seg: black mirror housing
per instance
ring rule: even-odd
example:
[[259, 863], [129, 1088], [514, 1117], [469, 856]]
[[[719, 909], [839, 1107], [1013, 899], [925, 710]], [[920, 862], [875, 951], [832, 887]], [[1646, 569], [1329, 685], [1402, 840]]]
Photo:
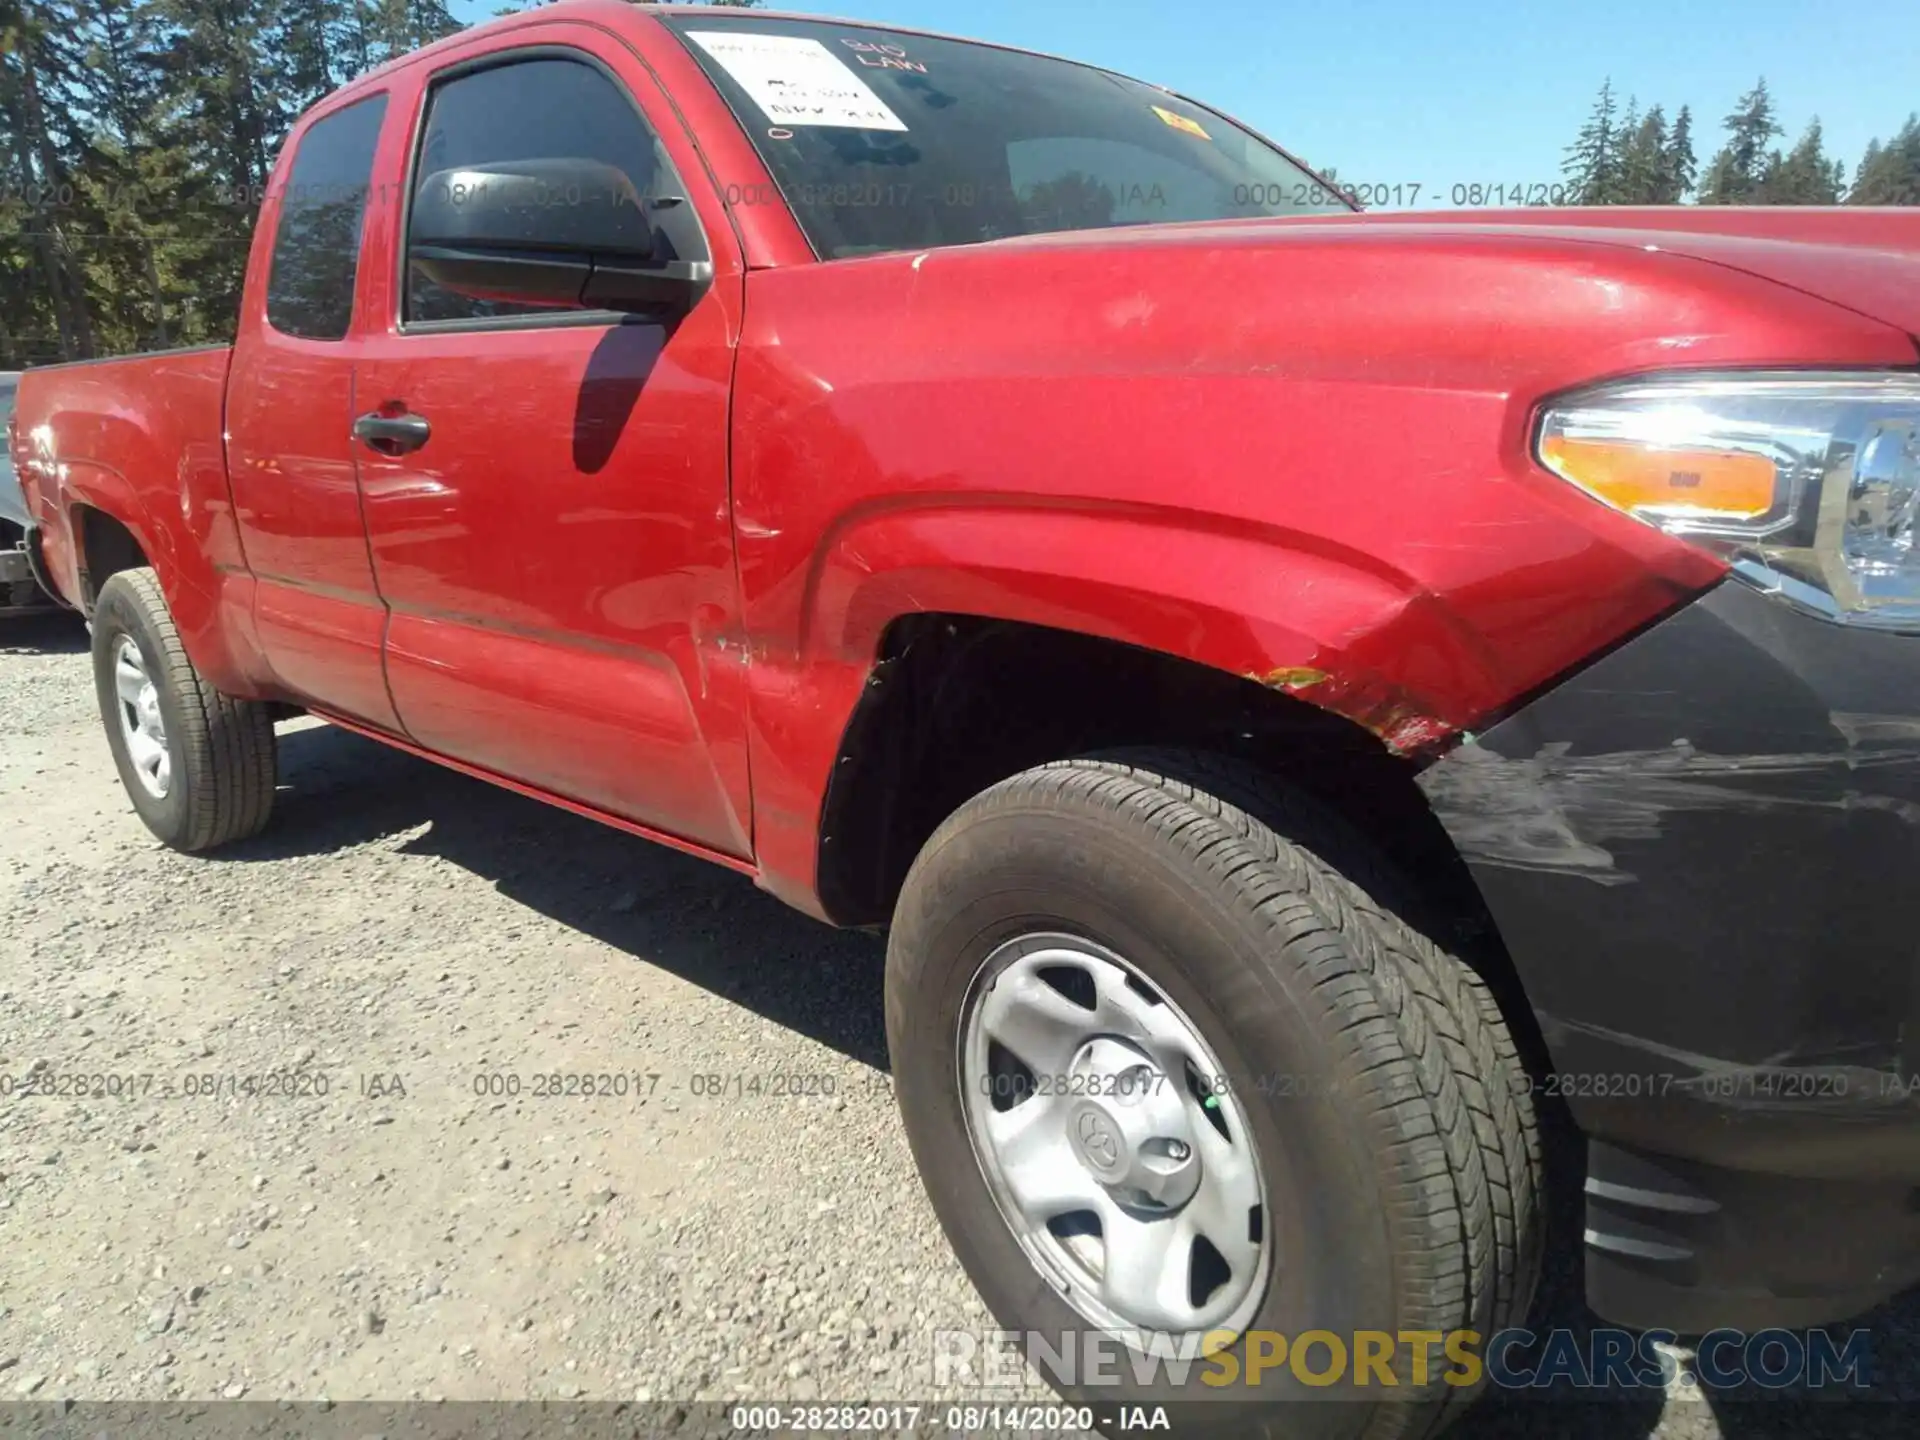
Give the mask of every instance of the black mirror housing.
[[622, 170], [602, 162], [569, 158], [511, 161], [438, 171], [426, 177], [414, 197], [409, 222], [409, 261], [441, 287], [476, 299], [639, 312], [685, 310], [711, 280], [711, 262], [675, 260], [657, 253], [651, 208]]
[[652, 228], [645, 204], [626, 174], [611, 165], [584, 159], [538, 159], [438, 171], [428, 176], [414, 196], [409, 235], [414, 246], [470, 250], [525, 250], [583, 252], [642, 262], [653, 255]]

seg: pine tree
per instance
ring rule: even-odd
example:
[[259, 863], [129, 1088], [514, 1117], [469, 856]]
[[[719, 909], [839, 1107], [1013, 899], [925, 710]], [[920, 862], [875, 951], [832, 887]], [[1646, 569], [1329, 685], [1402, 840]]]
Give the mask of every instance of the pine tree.
[[1663, 106], [1655, 104], [1631, 130], [1623, 147], [1617, 203], [1637, 205], [1664, 204], [1669, 137]]
[[1824, 155], [1822, 129], [1816, 116], [1791, 151], [1783, 155], [1777, 149], [1769, 159], [1755, 197], [1758, 203], [1796, 205], [1831, 205], [1839, 203], [1844, 190], [1844, 165]]
[[1618, 204], [1630, 203], [1626, 168], [1627, 152], [1642, 122], [1637, 97], [1631, 94], [1615, 125], [1615, 163], [1612, 177], [1604, 192], [1595, 203]]
[[1690, 106], [1683, 105], [1676, 118], [1665, 152], [1661, 187], [1657, 193], [1660, 204], [1679, 204], [1694, 190], [1697, 177], [1697, 161], [1692, 142], [1692, 119]]
[[173, 187], [164, 174], [169, 159], [153, 134], [152, 120], [162, 95], [161, 28], [146, 0], [74, 0], [75, 39], [85, 57], [73, 99], [91, 121], [75, 179], [75, 217], [88, 236], [80, 245], [83, 272], [101, 318], [98, 345], [107, 353], [172, 344], [176, 338], [163, 256], [181, 221], [168, 198]]
[[453, 18], [444, 0], [347, 0], [354, 10], [349, 27], [349, 46], [354, 58], [352, 72], [356, 75], [458, 31], [461, 27]]
[[150, 0], [170, 35], [161, 63], [168, 95], [153, 129], [159, 144], [180, 157], [176, 189], [168, 198], [172, 209], [192, 219], [182, 227], [182, 245], [174, 261], [184, 287], [194, 298], [192, 310], [198, 324], [218, 316], [214, 339], [230, 335], [244, 276], [250, 230], [278, 145], [299, 112], [301, 97], [289, 92], [283, 57], [270, 48], [279, 31], [279, 0]]
[[1885, 146], [1877, 138], [1870, 143], [1856, 172], [1853, 185], [1847, 197], [1848, 203], [1858, 205], [1920, 205], [1920, 115], [1911, 115], [1903, 126]]
[[269, 47], [276, 58], [288, 105], [299, 111], [353, 77], [348, 68], [347, 0], [281, 0], [270, 27]]
[[1783, 132], [1775, 116], [1772, 99], [1763, 76], [1752, 90], [1740, 98], [1734, 111], [1723, 120], [1730, 137], [1709, 166], [1700, 196], [1702, 204], [1751, 204], [1757, 201], [1768, 158], [1767, 143]]
[[87, 118], [75, 101], [84, 65], [72, 12], [42, 0], [24, 0], [12, 6], [5, 26], [9, 44], [0, 55], [0, 139], [6, 146], [0, 158], [0, 219], [12, 237], [6, 271], [22, 276], [37, 291], [39, 304], [19, 316], [20, 327], [8, 326], [45, 358], [84, 359], [96, 354], [93, 311], [83, 267], [82, 225], [77, 224], [75, 180], [86, 151]]
[[1573, 144], [1566, 151], [1562, 169], [1567, 181], [1569, 203], [1579, 205], [1605, 204], [1617, 185], [1620, 141], [1615, 98], [1609, 77], [1603, 84], [1588, 118]]

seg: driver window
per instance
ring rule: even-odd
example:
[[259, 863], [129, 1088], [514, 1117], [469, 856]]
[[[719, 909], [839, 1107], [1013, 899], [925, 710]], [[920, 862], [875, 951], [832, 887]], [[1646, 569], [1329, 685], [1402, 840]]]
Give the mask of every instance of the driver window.
[[[441, 171], [504, 161], [566, 158], [589, 159], [615, 166], [626, 174], [643, 200], [682, 192], [655, 134], [620, 87], [596, 67], [579, 61], [542, 56], [465, 73], [435, 86], [430, 95], [414, 176], [415, 198], [429, 177]], [[465, 320], [528, 314], [565, 313], [563, 307], [474, 299], [445, 289], [408, 264], [403, 317], [409, 321]]]

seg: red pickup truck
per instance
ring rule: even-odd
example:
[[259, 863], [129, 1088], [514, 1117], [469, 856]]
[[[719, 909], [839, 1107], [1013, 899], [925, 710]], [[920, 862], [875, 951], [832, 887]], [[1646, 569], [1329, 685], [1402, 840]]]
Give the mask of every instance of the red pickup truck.
[[[355, 81], [293, 127], [259, 218], [235, 345], [29, 371], [11, 437], [48, 570], [88, 617], [105, 731], [134, 808], [163, 841], [195, 851], [253, 836], [275, 799], [274, 720], [289, 707], [720, 863], [828, 922], [888, 930], [886, 1017], [900, 1104], [935, 1210], [992, 1311], [1013, 1329], [1243, 1347], [1257, 1332], [1499, 1332], [1528, 1318], [1548, 1197], [1540, 1118], [1571, 1117], [1592, 1305], [1633, 1326], [1803, 1325], [1853, 1314], [1920, 1277], [1920, 966], [1920, 554], [1920, 212], [1695, 209], [1362, 215], [1280, 149], [1198, 101], [1081, 64], [894, 28], [782, 15], [568, 0], [449, 38]], [[1418, 1433], [1449, 1407], [1397, 1361], [1399, 1388], [1298, 1412], [1313, 1433]], [[1066, 1387], [1099, 1400], [1187, 1393], [1200, 1380], [1127, 1369]], [[1320, 1353], [1263, 1376], [1266, 1399], [1313, 1394]]]

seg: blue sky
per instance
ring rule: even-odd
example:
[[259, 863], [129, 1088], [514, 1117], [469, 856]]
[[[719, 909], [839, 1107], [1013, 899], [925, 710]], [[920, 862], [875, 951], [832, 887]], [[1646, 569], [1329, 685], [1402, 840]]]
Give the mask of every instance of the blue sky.
[[[1790, 142], [1816, 113], [1822, 120], [1829, 155], [1847, 163], [1849, 179], [1869, 138], [1889, 136], [1919, 104], [1920, 4], [1913, 0], [1591, 0], [1575, 6], [1548, 0], [1215, 0], [1204, 5], [1132, 0], [853, 0], [824, 4], [782, 2], [777, 8], [841, 15], [989, 39], [1085, 59], [1199, 97], [1254, 126], [1316, 165], [1334, 165], [1345, 181], [1424, 186], [1423, 202], [1459, 183], [1530, 185], [1558, 180], [1563, 150], [1581, 124], [1604, 77], [1645, 104], [1693, 105], [1701, 162], [1720, 145], [1720, 120], [1760, 74], [1767, 77]], [[457, 17], [483, 19], [498, 0], [454, 0]]]

